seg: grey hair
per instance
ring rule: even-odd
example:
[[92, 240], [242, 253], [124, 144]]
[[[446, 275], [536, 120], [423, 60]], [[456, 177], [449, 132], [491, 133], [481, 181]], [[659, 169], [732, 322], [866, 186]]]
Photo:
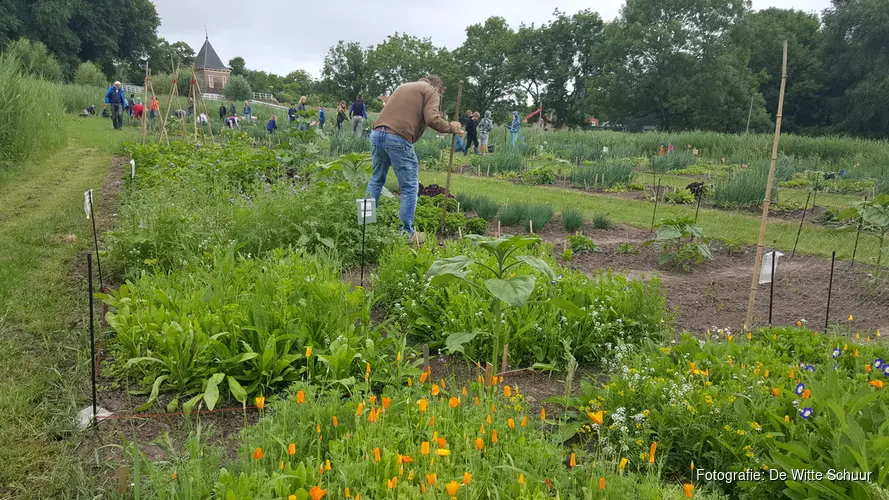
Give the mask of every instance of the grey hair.
[[420, 79], [420, 80], [428, 83], [435, 88], [438, 92], [443, 94], [445, 90], [443, 83], [440, 77], [433, 75], [429, 74]]

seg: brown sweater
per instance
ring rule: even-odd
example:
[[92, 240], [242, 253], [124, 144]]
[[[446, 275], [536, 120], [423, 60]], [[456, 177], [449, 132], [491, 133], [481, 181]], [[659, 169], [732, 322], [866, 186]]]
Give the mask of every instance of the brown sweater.
[[424, 81], [401, 84], [389, 97], [385, 105], [374, 124], [374, 128], [384, 126], [392, 130], [412, 144], [417, 142], [422, 136], [427, 126], [441, 133], [453, 133], [450, 123], [443, 118], [439, 109], [440, 103], [440, 96], [433, 86]]

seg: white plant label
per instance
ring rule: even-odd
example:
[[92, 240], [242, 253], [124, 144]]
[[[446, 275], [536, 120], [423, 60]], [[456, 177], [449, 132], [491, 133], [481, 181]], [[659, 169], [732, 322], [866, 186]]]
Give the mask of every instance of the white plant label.
[[775, 262], [775, 269], [777, 273], [777, 263], [780, 257], [785, 254], [781, 252], [769, 252], [763, 255], [762, 264], [760, 274], [759, 284], [764, 284], [771, 283], [772, 279], [772, 259], [774, 254]]
[[136, 166], [134, 158], [130, 160], [131, 170], [131, 179], [134, 179], [136, 170]]
[[376, 204], [375, 199], [372, 198], [356, 199], [358, 224], [371, 224], [376, 222]]
[[92, 209], [91, 202], [92, 188], [84, 193], [84, 208], [85, 214], [87, 219], [90, 219]]

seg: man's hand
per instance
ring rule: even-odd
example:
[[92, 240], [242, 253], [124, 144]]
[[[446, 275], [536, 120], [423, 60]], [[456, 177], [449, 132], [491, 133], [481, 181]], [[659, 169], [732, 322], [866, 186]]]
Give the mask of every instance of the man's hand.
[[104, 103], [104, 108], [107, 109], [108, 105], [108, 103]]
[[453, 134], [457, 135], [462, 137], [464, 134], [464, 132], [460, 123], [455, 121], [451, 121], [450, 124], [452, 131]]

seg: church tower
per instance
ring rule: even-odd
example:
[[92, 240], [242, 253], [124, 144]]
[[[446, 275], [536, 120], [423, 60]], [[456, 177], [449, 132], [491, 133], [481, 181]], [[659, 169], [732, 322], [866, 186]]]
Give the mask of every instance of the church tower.
[[230, 76], [231, 70], [225, 66], [210, 43], [207, 35], [203, 45], [195, 59], [194, 65], [197, 79], [203, 93], [216, 94], [220, 94], [222, 90], [226, 85]]

